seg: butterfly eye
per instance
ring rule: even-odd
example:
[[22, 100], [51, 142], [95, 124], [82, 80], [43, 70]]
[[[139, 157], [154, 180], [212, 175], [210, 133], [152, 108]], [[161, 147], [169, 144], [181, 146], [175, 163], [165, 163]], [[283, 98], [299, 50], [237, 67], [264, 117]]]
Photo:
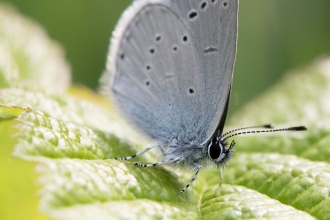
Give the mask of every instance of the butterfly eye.
[[217, 140], [214, 138], [210, 143], [208, 147], [208, 152], [209, 156], [211, 159], [216, 161], [217, 162], [221, 161], [222, 158], [223, 148], [222, 144]]

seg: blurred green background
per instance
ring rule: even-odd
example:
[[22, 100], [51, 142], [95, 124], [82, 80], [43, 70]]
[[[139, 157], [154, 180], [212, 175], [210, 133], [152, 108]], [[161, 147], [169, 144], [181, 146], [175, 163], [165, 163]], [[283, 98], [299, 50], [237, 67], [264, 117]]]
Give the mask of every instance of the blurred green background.
[[[293, 68], [301, 66], [330, 51], [330, 0], [312, 0], [241, 0], [239, 16], [239, 34], [237, 60], [235, 70], [233, 92], [230, 111], [238, 110], [244, 104], [279, 80], [282, 74]], [[35, 20], [45, 28], [51, 38], [60, 43], [65, 48], [67, 60], [71, 63], [74, 84], [84, 84], [93, 89], [97, 88], [99, 78], [104, 68], [110, 37], [115, 25], [124, 9], [131, 4], [132, 0], [100, 0], [96, 1], [60, 0], [53, 1], [35, 0], [6, 0], [15, 6], [25, 15]]]

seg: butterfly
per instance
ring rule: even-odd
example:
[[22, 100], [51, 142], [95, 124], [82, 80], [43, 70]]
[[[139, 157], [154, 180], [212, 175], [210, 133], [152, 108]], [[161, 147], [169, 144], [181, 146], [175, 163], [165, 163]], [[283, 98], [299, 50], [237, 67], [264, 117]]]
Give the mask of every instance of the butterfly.
[[[157, 147], [161, 150], [163, 158], [161, 162], [150, 164], [133, 163], [135, 166], [146, 167], [165, 165], [188, 167], [196, 170], [191, 180], [178, 194], [183, 193], [197, 177], [205, 161], [212, 161], [219, 169], [221, 174], [222, 169], [232, 157], [235, 142], [227, 143], [228, 139], [236, 135], [254, 132], [295, 131], [306, 130], [304, 126], [279, 129], [275, 129], [270, 125], [247, 127], [233, 130], [223, 134], [223, 130], [227, 115], [231, 90], [237, 43], [238, 9], [238, 0], [136, 0], [123, 14], [114, 32], [110, 47], [107, 68], [108, 80], [104, 83], [111, 88], [113, 95], [118, 106], [137, 127], [158, 143], [126, 158], [114, 158], [118, 160], [129, 160]], [[265, 129], [255, 131], [236, 132], [257, 127]]]

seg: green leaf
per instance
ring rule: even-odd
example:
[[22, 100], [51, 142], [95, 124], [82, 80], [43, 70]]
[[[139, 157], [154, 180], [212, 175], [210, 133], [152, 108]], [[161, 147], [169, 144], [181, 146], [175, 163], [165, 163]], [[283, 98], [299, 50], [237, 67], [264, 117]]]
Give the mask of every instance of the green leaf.
[[70, 69], [67, 63], [63, 58], [64, 54], [61, 48], [55, 43], [49, 40], [44, 30], [32, 21], [23, 17], [14, 9], [8, 5], [4, 4], [0, 4], [0, 49], [1, 53], [0, 58], [0, 88], [19, 87], [26, 87], [30, 89], [44, 89], [48, 92], [64, 92], [70, 83]]
[[[235, 156], [224, 171], [224, 184], [219, 186], [219, 171], [214, 169], [207, 170], [205, 165], [195, 183], [181, 196], [175, 195], [189, 182], [195, 170], [175, 170], [170, 167], [139, 168], [134, 166], [132, 161], [118, 161], [111, 158], [132, 155], [138, 150], [151, 145], [152, 141], [133, 130], [103, 98], [92, 92], [81, 88], [74, 88], [68, 92], [64, 92], [67, 83], [55, 78], [67, 73], [67, 68], [58, 71], [53, 71], [51, 59], [63, 61], [58, 49], [41, 50], [42, 58], [40, 63], [34, 63], [34, 59], [25, 58], [24, 50], [35, 52], [39, 51], [34, 39], [23, 31], [33, 29], [34, 24], [24, 19], [11, 9], [5, 10], [0, 8], [6, 12], [0, 14], [0, 36], [5, 47], [6, 65], [0, 66], [1, 87], [0, 94], [0, 136], [3, 145], [0, 150], [11, 153], [15, 144], [14, 155], [25, 160], [23, 166], [15, 167], [10, 164], [12, 170], [4, 172], [0, 193], [4, 195], [3, 203], [14, 207], [5, 206], [1, 219], [7, 217], [8, 213], [16, 211], [21, 206], [15, 204], [23, 198], [22, 193], [11, 195], [5, 194], [12, 184], [27, 181], [25, 192], [35, 192], [37, 187], [33, 185], [34, 175], [26, 164], [32, 165], [36, 162], [40, 187], [40, 210], [48, 216], [58, 219], [126, 219], [138, 218], [145, 219], [295, 219], [330, 219], [329, 200], [330, 179], [329, 151], [327, 147], [329, 130], [330, 60], [325, 58], [308, 67], [290, 74], [280, 83], [235, 115], [230, 118], [229, 122], [236, 127], [272, 122], [284, 126], [306, 125], [310, 130], [303, 132], [274, 133], [266, 136], [236, 137]], [[152, 151], [136, 159], [145, 162], [160, 161]], [[5, 22], [17, 22], [17, 30], [3, 34]], [[35, 212], [36, 201], [27, 195], [33, 205], [27, 207]], [[22, 44], [19, 40], [15, 35], [20, 33], [27, 37]], [[5, 156], [0, 164], [2, 169], [8, 166]], [[52, 45], [42, 34], [40, 42]], [[11, 213], [12, 219], [23, 218], [17, 213]], [[46, 79], [52, 79], [60, 84], [48, 84]], [[8, 181], [7, 177], [26, 177], [22, 180], [13, 178]], [[57, 66], [63, 66], [64, 62], [60, 62]], [[61, 94], [54, 93], [58, 88]]]
[[2, 106], [0, 104], [0, 118], [3, 119], [8, 119], [13, 118], [18, 116], [23, 112], [24, 112], [25, 109], [20, 107], [16, 107], [14, 106], [10, 107]]
[[36, 112], [37, 111], [27, 110], [16, 119], [22, 123], [17, 128], [20, 132], [15, 136], [19, 141], [18, 147], [16, 148], [15, 155], [24, 157], [29, 156], [42, 156], [50, 158], [69, 158], [92, 159], [98, 159], [102, 160], [115, 157], [115, 155], [119, 155], [121, 150], [133, 154], [133, 152], [127, 144], [121, 143], [119, 139], [115, 136], [104, 132], [90, 129], [90, 128], [72, 123], [64, 123], [64, 122], [48, 116], [40, 111]]
[[235, 158], [225, 173], [226, 180], [233, 184], [242, 185], [260, 192], [285, 204], [291, 205], [297, 209], [305, 211], [319, 218], [330, 218], [330, 199], [328, 195], [330, 187], [330, 164], [322, 162], [314, 162], [291, 155], [269, 154], [261, 154], [255, 153], [253, 154], [241, 154]]
[[[119, 154], [119, 150], [132, 154], [128, 145], [124, 145], [127, 149], [121, 146], [117, 138], [111, 135], [107, 136], [100, 131], [95, 132], [89, 128], [70, 123], [66, 124], [39, 111], [27, 110], [16, 119], [21, 123], [17, 128], [20, 132], [16, 136], [19, 141], [15, 154], [29, 160], [40, 162], [39, 171], [42, 175], [41, 182], [44, 186], [42, 193], [42, 209], [55, 218], [65, 218], [66, 214], [80, 219], [84, 216], [96, 215], [89, 212], [90, 209], [104, 216], [112, 217], [119, 205], [131, 211], [134, 206], [133, 212], [138, 216], [156, 218], [161, 213], [168, 213], [169, 218], [184, 216], [194, 219], [198, 217], [213, 218], [224, 215], [233, 218], [243, 218], [277, 216], [281, 213], [286, 216], [295, 215], [309, 216], [290, 207], [281, 204], [255, 191], [236, 186], [223, 186], [219, 190], [217, 176], [210, 172], [201, 175], [199, 179], [205, 179], [209, 181], [197, 184], [194, 193], [189, 191], [181, 197], [175, 195], [184, 185], [175, 174], [160, 167], [149, 169], [143, 169], [132, 166], [132, 162], [123, 162], [104, 159], [114, 157]], [[156, 211], [152, 215], [144, 210], [149, 206], [154, 207]], [[254, 198], [255, 206], [250, 206], [249, 198]], [[267, 204], [267, 210], [260, 211], [260, 206], [264, 206]], [[118, 214], [117, 218], [124, 217], [126, 212]], [[86, 205], [91, 208], [86, 210]], [[109, 152], [110, 148], [115, 152]], [[237, 201], [227, 203], [225, 201]], [[277, 211], [273, 211], [275, 205]]]
[[[49, 219], [38, 213], [38, 205], [40, 201], [35, 194], [39, 188], [35, 183], [38, 176], [34, 171], [35, 165], [26, 161], [11, 156], [14, 146], [18, 143], [13, 137], [13, 135], [18, 132], [13, 127], [17, 125], [18, 121], [5, 119], [0, 116], [0, 187], [0, 219], [37, 219], [35, 220]], [[13, 111], [17, 111], [16, 107]]]

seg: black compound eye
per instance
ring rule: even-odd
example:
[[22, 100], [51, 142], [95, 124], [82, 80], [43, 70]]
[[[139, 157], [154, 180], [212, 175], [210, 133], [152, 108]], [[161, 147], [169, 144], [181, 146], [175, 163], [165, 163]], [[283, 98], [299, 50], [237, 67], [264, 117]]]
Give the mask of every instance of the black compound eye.
[[208, 148], [209, 157], [214, 160], [218, 159], [220, 156], [222, 152], [222, 147], [220, 143], [215, 139], [213, 139], [211, 143], [210, 141], [209, 150]]

